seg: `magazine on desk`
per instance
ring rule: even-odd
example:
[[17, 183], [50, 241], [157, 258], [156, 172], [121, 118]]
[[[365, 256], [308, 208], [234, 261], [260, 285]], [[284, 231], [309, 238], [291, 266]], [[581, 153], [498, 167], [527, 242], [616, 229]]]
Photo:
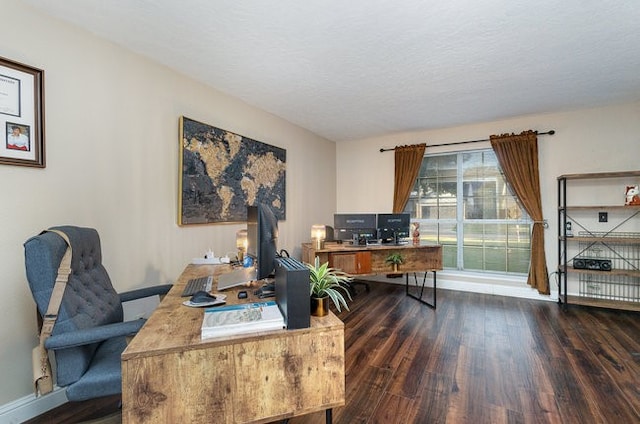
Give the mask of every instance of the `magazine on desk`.
[[201, 339], [206, 339], [231, 335], [270, 330], [281, 329], [285, 327], [284, 318], [275, 301], [268, 301], [224, 306], [205, 309], [201, 332]]

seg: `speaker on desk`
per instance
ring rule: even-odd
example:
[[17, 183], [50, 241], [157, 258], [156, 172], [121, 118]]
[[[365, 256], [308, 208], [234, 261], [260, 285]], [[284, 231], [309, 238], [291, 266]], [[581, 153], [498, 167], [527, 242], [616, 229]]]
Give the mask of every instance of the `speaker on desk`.
[[285, 257], [278, 257], [275, 261], [275, 285], [276, 301], [283, 316], [288, 329], [310, 328], [310, 271], [303, 263], [293, 258]]

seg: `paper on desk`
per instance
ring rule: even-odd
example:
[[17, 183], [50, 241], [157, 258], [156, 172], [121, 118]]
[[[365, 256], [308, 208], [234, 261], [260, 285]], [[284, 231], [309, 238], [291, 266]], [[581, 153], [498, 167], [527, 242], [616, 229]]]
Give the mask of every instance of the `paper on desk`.
[[275, 301], [270, 301], [233, 305], [229, 305], [205, 310], [201, 331], [201, 335], [202, 339], [253, 332], [280, 329], [285, 328], [284, 319]]

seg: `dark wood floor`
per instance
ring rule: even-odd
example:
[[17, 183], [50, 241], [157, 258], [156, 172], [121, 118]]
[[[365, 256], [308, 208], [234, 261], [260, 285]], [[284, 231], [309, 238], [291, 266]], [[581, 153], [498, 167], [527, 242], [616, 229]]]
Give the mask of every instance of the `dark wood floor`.
[[[346, 406], [334, 409], [334, 423], [475, 423], [640, 423], [640, 313], [573, 307], [564, 310], [555, 303], [443, 290], [438, 290], [438, 309], [433, 310], [404, 295], [404, 286], [372, 283], [370, 293], [360, 291], [349, 311], [339, 314], [345, 325], [346, 371]], [[80, 422], [82, 417], [64, 418], [65, 407], [29, 423]], [[290, 424], [324, 424], [324, 413], [319, 413], [291, 419]]]

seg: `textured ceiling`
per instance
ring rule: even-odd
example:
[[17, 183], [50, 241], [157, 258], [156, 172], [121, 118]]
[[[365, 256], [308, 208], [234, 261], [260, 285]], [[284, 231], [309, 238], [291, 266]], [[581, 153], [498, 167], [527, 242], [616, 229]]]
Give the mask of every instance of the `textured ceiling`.
[[394, 133], [455, 126], [541, 112], [552, 112], [640, 100], [640, 1], [560, 0], [279, 0], [23, 0], [28, 4], [141, 54], [215, 88], [336, 142]]

